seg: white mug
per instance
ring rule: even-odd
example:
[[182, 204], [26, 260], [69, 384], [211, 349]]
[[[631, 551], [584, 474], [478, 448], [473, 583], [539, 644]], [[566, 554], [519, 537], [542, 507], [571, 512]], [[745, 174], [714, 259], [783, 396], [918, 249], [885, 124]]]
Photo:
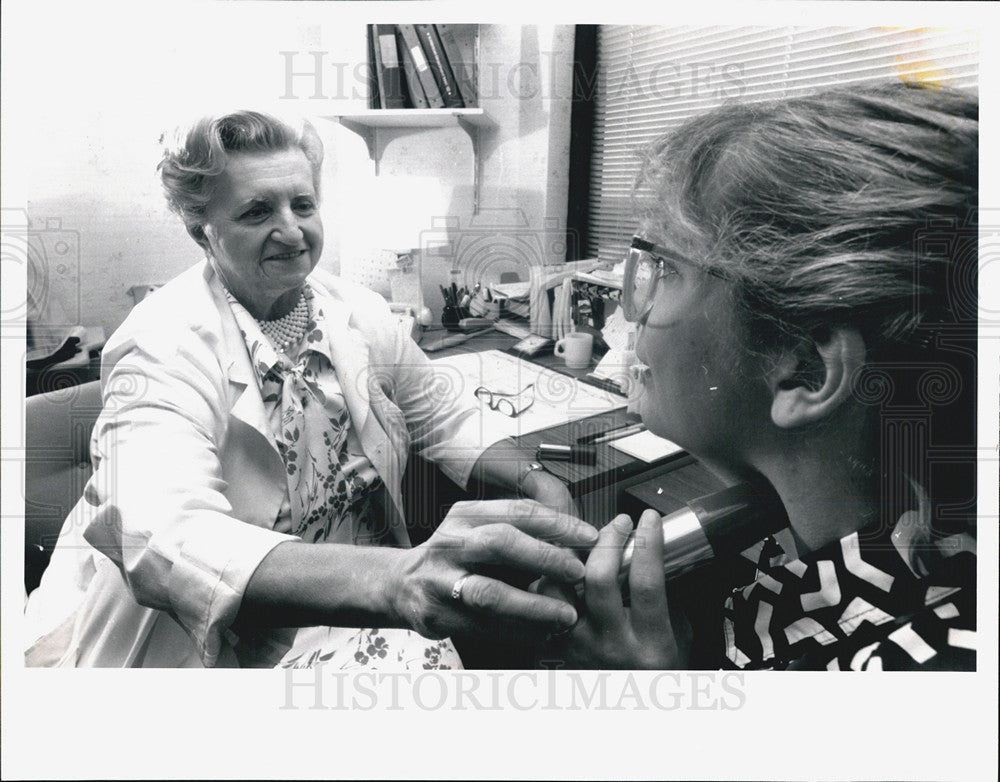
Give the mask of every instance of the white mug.
[[557, 356], [563, 356], [567, 368], [582, 369], [589, 366], [593, 347], [593, 335], [585, 332], [572, 332], [556, 342], [553, 353]]

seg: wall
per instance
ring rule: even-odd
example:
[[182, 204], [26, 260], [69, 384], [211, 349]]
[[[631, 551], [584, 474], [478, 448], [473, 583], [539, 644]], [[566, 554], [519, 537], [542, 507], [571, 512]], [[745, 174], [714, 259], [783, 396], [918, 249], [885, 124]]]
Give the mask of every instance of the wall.
[[[572, 53], [572, 26], [486, 26], [481, 33], [481, 102], [497, 126], [482, 135], [480, 211], [473, 215], [473, 157], [470, 139], [458, 128], [381, 132], [382, 159], [378, 178], [362, 139], [325, 117], [365, 107], [365, 86], [355, 67], [365, 56], [364, 24], [344, 24], [327, 4], [303, 4], [294, 16], [273, 5], [243, 4], [236, 15], [230, 3], [199, 7], [204, 16], [196, 26], [189, 19], [167, 18], [151, 21], [137, 9], [122, 8], [117, 24], [137, 31], [124, 39], [95, 28], [85, 12], [68, 10], [52, 42], [66, 68], [39, 70], [31, 114], [14, 118], [11, 139], [20, 138], [27, 153], [20, 160], [5, 159], [5, 170], [25, 180], [27, 214], [34, 228], [71, 235], [80, 247], [76, 267], [48, 275], [49, 294], [78, 299], [82, 322], [114, 331], [132, 307], [131, 285], [165, 282], [201, 257], [177, 219], [166, 210], [155, 174], [163, 131], [204, 112], [244, 105], [311, 115], [327, 145], [323, 211], [327, 236], [323, 267], [347, 272], [374, 249], [429, 245], [438, 252], [424, 261], [426, 303], [436, 310], [440, 305], [439, 283], [453, 266], [485, 265], [494, 270], [563, 259], [561, 236], [550, 242], [545, 232], [565, 218], [569, 122], [568, 77]], [[487, 247], [515, 238], [499, 261]], [[10, 207], [20, 212], [20, 201], [8, 198], [3, 206]]]
[[516, 271], [525, 280], [530, 266], [564, 261], [570, 127], [570, 83], [573, 42], [572, 26], [527, 27], [490, 25], [481, 27], [479, 69], [480, 103], [496, 127], [480, 132], [480, 185], [478, 214], [474, 210], [475, 161], [470, 138], [458, 127], [417, 132], [381, 130], [378, 141], [382, 152], [379, 177], [373, 177], [362, 139], [341, 128], [336, 129], [339, 174], [335, 184], [337, 206], [333, 219], [340, 229], [342, 271], [349, 276], [354, 257], [364, 257], [368, 246], [422, 248], [425, 303], [436, 312], [442, 300], [437, 285], [448, 282], [450, 269], [460, 268], [463, 282], [496, 281], [502, 271]]

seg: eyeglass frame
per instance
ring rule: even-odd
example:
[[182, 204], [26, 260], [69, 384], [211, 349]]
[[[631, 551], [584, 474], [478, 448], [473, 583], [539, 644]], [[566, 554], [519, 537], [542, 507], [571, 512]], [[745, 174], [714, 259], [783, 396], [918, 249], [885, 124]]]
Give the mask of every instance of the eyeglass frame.
[[[535, 400], [534, 383], [530, 383], [519, 392], [513, 393], [496, 392], [484, 386], [477, 387], [474, 392], [474, 396], [487, 404], [490, 409], [511, 418], [516, 418], [527, 410], [533, 405]], [[512, 400], [521, 396], [531, 390], [531, 399], [528, 404], [520, 409], [516, 408]], [[499, 409], [502, 402], [507, 402], [513, 411], [509, 413]], [[488, 394], [488, 399], [481, 395], [480, 391]], [[494, 402], [494, 396], [498, 398]]]
[[[691, 266], [696, 266], [707, 273], [720, 279], [729, 279], [719, 270], [694, 264], [691, 260], [669, 249], [636, 235], [632, 239], [629, 247], [626, 251], [623, 284], [622, 303], [623, 315], [628, 322], [639, 322], [645, 319], [653, 307], [654, 295], [659, 281], [666, 275], [665, 266], [668, 261], [674, 261]], [[635, 278], [643, 253], [647, 254], [654, 262], [655, 270], [640, 312], [634, 297], [634, 286]]]

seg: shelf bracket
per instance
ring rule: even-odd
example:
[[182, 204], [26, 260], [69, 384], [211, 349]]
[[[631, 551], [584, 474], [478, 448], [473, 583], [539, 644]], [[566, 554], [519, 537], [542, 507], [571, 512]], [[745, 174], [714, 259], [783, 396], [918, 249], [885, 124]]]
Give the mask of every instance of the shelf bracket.
[[368, 113], [350, 116], [336, 115], [327, 117], [364, 139], [370, 159], [374, 162], [375, 176], [380, 175], [380, 159], [383, 151], [378, 132], [383, 127], [414, 133], [430, 127], [460, 127], [470, 140], [473, 162], [473, 214], [480, 213], [480, 196], [482, 176], [481, 143], [483, 127], [482, 110], [476, 108], [475, 118], [460, 113], [435, 110], [402, 110], [401, 114], [393, 110], [372, 110]]
[[366, 144], [369, 158], [373, 160], [375, 167], [375, 174], [377, 177], [379, 173], [380, 153], [378, 146], [378, 129], [370, 125], [343, 117], [338, 117], [337, 121], [344, 127], [361, 137]]
[[473, 214], [478, 215], [480, 211], [481, 155], [481, 137], [480, 139], [481, 126], [471, 122], [460, 116], [456, 119], [459, 125], [469, 137], [471, 143], [473, 156]]

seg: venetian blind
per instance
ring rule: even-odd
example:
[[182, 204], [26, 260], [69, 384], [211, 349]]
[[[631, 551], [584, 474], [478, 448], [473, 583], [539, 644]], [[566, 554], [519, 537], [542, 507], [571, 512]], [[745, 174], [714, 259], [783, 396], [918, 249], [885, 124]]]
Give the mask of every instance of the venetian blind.
[[619, 261], [635, 228], [629, 199], [638, 170], [641, 151], [647, 144], [691, 116], [732, 99], [764, 101], [823, 87], [895, 78], [937, 82], [974, 90], [978, 87], [978, 39], [975, 31], [955, 29], [845, 28], [800, 28], [602, 26], [598, 33], [593, 156], [591, 175], [588, 255], [612, 262]]

